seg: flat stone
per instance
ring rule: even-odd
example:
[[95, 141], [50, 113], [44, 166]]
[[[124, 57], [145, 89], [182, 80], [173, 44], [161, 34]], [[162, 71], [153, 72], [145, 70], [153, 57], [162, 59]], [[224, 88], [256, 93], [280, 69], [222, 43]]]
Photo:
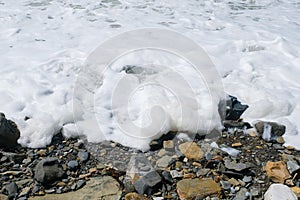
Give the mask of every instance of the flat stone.
[[281, 184], [272, 184], [268, 189], [264, 195], [264, 200], [295, 200], [299, 199], [297, 197], [289, 187], [285, 185]]
[[196, 176], [199, 177], [199, 176], [203, 176], [207, 175], [210, 171], [210, 169], [208, 168], [203, 168], [199, 169], [196, 173]]
[[178, 182], [177, 185], [177, 192], [181, 200], [187, 200], [199, 198], [204, 198], [211, 195], [214, 196], [219, 196], [221, 193], [221, 188], [218, 183], [209, 178], [210, 179], [184, 179]]
[[47, 194], [44, 196], [40, 196], [30, 197], [29, 200], [72, 200], [76, 199], [81, 200], [90, 200], [94, 199], [113, 200], [120, 199], [121, 197], [122, 192], [119, 184], [116, 180], [109, 176], [105, 176], [101, 177], [91, 178], [83, 188], [73, 192], [71, 192], [60, 194]]
[[292, 174], [300, 169], [300, 167], [297, 162], [298, 161], [288, 161], [287, 164], [287, 169], [289, 170], [290, 174]]
[[163, 141], [163, 148], [169, 151], [173, 150], [174, 148], [174, 144], [173, 140], [166, 140], [168, 141]]
[[237, 193], [235, 196], [236, 197], [232, 200], [244, 200], [248, 199], [248, 195], [246, 194], [248, 194], [248, 190], [245, 188], [241, 188]]
[[163, 158], [158, 159], [156, 163], [159, 168], [164, 168], [168, 167], [168, 166], [170, 163], [172, 159], [172, 157], [167, 155], [165, 156], [161, 157]]
[[162, 180], [159, 174], [155, 171], [152, 171], [148, 173], [141, 178], [137, 180], [134, 184], [134, 186], [136, 190], [139, 194], [145, 194], [150, 195], [159, 188], [159, 186]]
[[228, 159], [223, 160], [225, 161], [224, 163], [226, 168], [229, 169], [237, 171], [241, 171], [246, 169], [250, 167], [247, 164], [243, 163], [238, 163], [235, 161], [231, 161]]
[[31, 189], [31, 187], [27, 187], [23, 188], [19, 195], [19, 197], [26, 196], [28, 195]]
[[289, 178], [291, 178], [291, 176], [288, 171], [286, 165], [283, 161], [273, 162], [268, 161], [265, 167], [266, 173], [267, 171], [267, 176], [275, 183], [284, 183], [285, 180]]
[[204, 153], [201, 148], [196, 144], [198, 143], [192, 142], [186, 142], [184, 143], [179, 145], [179, 149], [185, 156], [186, 157], [190, 160], [194, 160], [198, 161], [204, 157]]
[[137, 193], [129, 193], [125, 195], [125, 200], [150, 200], [150, 199], [144, 196]]

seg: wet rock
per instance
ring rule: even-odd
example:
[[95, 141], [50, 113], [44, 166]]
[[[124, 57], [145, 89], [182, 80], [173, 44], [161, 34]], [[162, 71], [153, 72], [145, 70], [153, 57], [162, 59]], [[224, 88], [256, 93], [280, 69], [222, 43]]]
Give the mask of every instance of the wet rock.
[[36, 165], [34, 178], [39, 182], [43, 184], [50, 184], [53, 182], [62, 178], [64, 174], [62, 167], [58, 164], [58, 159], [56, 158], [46, 158], [42, 160]]
[[229, 96], [226, 100], [226, 111], [225, 120], [236, 120], [240, 119], [240, 117], [243, 113], [248, 107], [248, 105], [245, 105], [241, 104], [241, 102], [236, 99], [238, 98], [229, 95]]
[[285, 133], [286, 127], [283, 125], [274, 122], [270, 122], [260, 121], [254, 125], [260, 137], [261, 137], [266, 141], [272, 141], [277, 142], [277, 138], [281, 136]]
[[264, 195], [264, 199], [267, 200], [281, 200], [286, 199], [291, 200], [295, 200], [299, 199], [297, 197], [288, 186], [281, 184], [272, 184], [268, 189]]
[[236, 186], [240, 185], [239, 181], [234, 178], [231, 178], [227, 181], [234, 186]]
[[176, 189], [177, 187], [177, 192], [181, 200], [198, 199], [204, 198], [211, 195], [214, 196], [219, 196], [221, 193], [221, 187], [216, 182], [211, 179], [184, 179], [180, 181], [177, 184]]
[[291, 177], [291, 176], [288, 171], [285, 163], [281, 161], [277, 162], [272, 162], [268, 161], [266, 164], [265, 169], [267, 173], [267, 175], [270, 179], [271, 180], [276, 183], [284, 183], [285, 180]]
[[17, 197], [18, 191], [18, 187], [16, 183], [14, 182], [10, 183], [5, 186], [5, 188], [8, 194], [8, 198], [11, 199], [15, 199], [13, 198]]
[[292, 174], [300, 169], [300, 167], [296, 161], [288, 161], [287, 164], [287, 169], [289, 170], [290, 174]]
[[238, 163], [235, 161], [231, 161], [228, 159], [223, 160], [225, 161], [224, 163], [226, 168], [229, 169], [237, 171], [241, 171], [246, 169], [250, 167], [247, 164], [243, 163]]
[[158, 162], [156, 163], [159, 168], [164, 168], [168, 167], [169, 163], [171, 162], [172, 158], [172, 157], [167, 155], [165, 156], [164, 156], [156, 161]]
[[129, 193], [125, 195], [125, 200], [150, 200], [150, 199], [142, 195], [135, 193]]
[[109, 176], [102, 176], [104, 177], [99, 177], [93, 178], [89, 181], [87, 183], [82, 189], [72, 192], [65, 193], [61, 194], [47, 194], [44, 196], [38, 196], [31, 198], [28, 199], [33, 200], [64, 200], [85, 199], [98, 199], [113, 200], [120, 199], [121, 197], [122, 192], [119, 184], [116, 180]]
[[20, 136], [20, 132], [18, 129], [17, 125], [13, 121], [6, 119], [4, 114], [2, 113], [0, 113], [0, 148], [12, 148], [17, 146], [18, 145], [17, 140], [18, 140]]
[[198, 143], [192, 142], [186, 142], [184, 143], [179, 145], [179, 149], [181, 153], [182, 153], [190, 160], [194, 160], [198, 161], [204, 157], [204, 153], [201, 148], [196, 144]]
[[134, 183], [134, 186], [136, 190], [139, 194], [145, 194], [150, 195], [159, 188], [160, 184], [162, 180], [159, 174], [155, 171], [152, 171], [148, 173]]
[[72, 170], [76, 170], [78, 168], [79, 164], [77, 160], [72, 160], [67, 163], [68, 169]]
[[89, 158], [89, 153], [85, 151], [79, 151], [77, 155], [79, 159], [80, 162], [86, 162]]

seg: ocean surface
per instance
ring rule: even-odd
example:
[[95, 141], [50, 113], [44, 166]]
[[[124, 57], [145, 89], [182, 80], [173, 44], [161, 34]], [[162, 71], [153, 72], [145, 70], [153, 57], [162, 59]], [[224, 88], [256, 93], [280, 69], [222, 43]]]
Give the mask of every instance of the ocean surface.
[[[0, 111], [16, 122], [21, 131], [20, 144], [31, 147], [41, 147], [49, 144], [53, 135], [62, 130], [65, 135], [69, 137], [80, 135], [87, 137], [88, 141], [95, 142], [110, 139], [128, 146], [146, 150], [150, 140], [170, 131], [204, 132], [213, 129], [220, 129], [220, 120], [213, 105], [204, 82], [198, 76], [194, 76], [193, 67], [173, 55], [150, 51], [143, 51], [125, 56], [114, 62], [101, 80], [103, 84], [90, 93], [94, 96], [93, 111], [74, 112], [74, 93], [78, 76], [83, 68], [89, 55], [105, 41], [124, 32], [144, 28], [159, 28], [174, 31], [194, 41], [203, 48], [216, 68], [223, 84], [224, 92], [236, 96], [243, 103], [250, 106], [243, 116], [245, 121], [265, 120], [279, 122], [288, 126], [284, 137], [287, 145], [292, 145], [300, 149], [300, 16], [300, 4], [298, 0], [203, 0], [178, 1], [156, 0], [104, 0], [100, 1], [38, 0], [33, 1], [25, 0], [12, 1], [0, 0]], [[146, 64], [154, 71], [147, 71], [141, 75], [133, 75], [128, 81], [133, 84], [132, 88], [139, 88], [140, 81], [151, 79], [152, 83], [167, 84], [164, 80], [170, 80], [169, 84], [181, 88], [175, 75], [181, 74], [196, 92], [194, 96], [190, 96], [184, 89], [174, 92], [152, 84], [132, 93], [128, 105], [129, 118], [125, 118], [120, 112], [121, 103], [110, 107], [112, 96], [107, 92], [115, 89], [114, 85], [124, 74], [123, 65]], [[152, 122], [152, 128], [162, 128], [148, 134], [143, 132], [130, 134], [125, 134], [120, 126], [123, 121], [132, 121], [138, 126], [142, 127]], [[89, 126], [91, 112], [96, 116], [99, 127]], [[75, 97], [76, 105], [84, 105], [84, 98]], [[161, 110], [150, 109], [157, 105], [163, 109], [165, 116], [161, 119]], [[119, 121], [115, 121], [114, 117], [111, 113], [121, 116]], [[161, 65], [169, 65], [169, 68], [162, 67], [154, 68]], [[182, 110], [188, 112], [182, 117]], [[151, 62], [151, 58], [160, 62]], [[175, 70], [174, 77], [169, 76]], [[196, 102], [196, 108], [190, 106]], [[206, 126], [209, 119], [210, 126]], [[27, 115], [30, 119], [24, 120]], [[159, 123], [164, 120], [164, 124]]]

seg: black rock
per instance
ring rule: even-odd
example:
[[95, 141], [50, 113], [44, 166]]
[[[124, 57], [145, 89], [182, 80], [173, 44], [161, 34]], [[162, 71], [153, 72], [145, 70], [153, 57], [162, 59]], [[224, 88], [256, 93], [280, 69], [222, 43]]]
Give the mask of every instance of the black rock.
[[225, 120], [236, 120], [240, 119], [240, 117], [243, 113], [248, 107], [248, 105], [245, 105], [241, 104], [241, 102], [236, 99], [238, 98], [229, 95], [229, 97], [230, 98], [226, 99], [226, 109]]
[[148, 173], [134, 183], [134, 186], [136, 190], [139, 194], [143, 194], [150, 195], [152, 194], [159, 189], [162, 180], [159, 174], [155, 171], [152, 171]]
[[12, 148], [18, 146], [17, 140], [18, 140], [20, 136], [20, 132], [17, 126], [13, 121], [6, 119], [4, 114], [2, 113], [0, 113], [0, 148]]
[[8, 194], [8, 198], [11, 199], [13, 199], [17, 196], [18, 192], [18, 187], [16, 183], [14, 182], [7, 184], [6, 187], [5, 187]]
[[36, 165], [34, 178], [39, 182], [43, 184], [43, 185], [47, 185], [52, 183], [57, 180], [59, 180], [63, 177], [64, 173], [64, 172], [61, 166], [59, 165], [58, 160], [57, 158], [46, 158], [42, 160]]
[[242, 129], [246, 128], [247, 129], [252, 128], [252, 127], [248, 122], [238, 121], [229, 120], [225, 120], [224, 122], [223, 120], [223, 124], [225, 128], [226, 129], [228, 130], [230, 128], [235, 128]]
[[77, 160], [72, 160], [67, 163], [68, 169], [72, 170], [76, 170], [78, 168], [79, 164]]
[[77, 155], [80, 161], [82, 162], [86, 162], [89, 158], [89, 153], [85, 151], [79, 151]]
[[171, 175], [168, 171], [164, 171], [163, 170], [162, 175], [165, 181], [169, 183], [173, 183], [173, 180]]

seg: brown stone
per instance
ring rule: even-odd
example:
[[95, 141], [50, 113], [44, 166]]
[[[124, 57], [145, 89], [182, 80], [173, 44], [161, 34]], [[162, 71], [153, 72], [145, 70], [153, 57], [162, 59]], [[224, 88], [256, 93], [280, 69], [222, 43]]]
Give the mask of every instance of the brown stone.
[[291, 187], [290, 189], [294, 192], [297, 197], [300, 198], [300, 187]]
[[234, 143], [230, 146], [235, 147], [241, 147], [242, 145], [242, 143], [238, 142], [236, 143]]
[[142, 195], [135, 193], [129, 193], [125, 195], [125, 200], [150, 200], [150, 199]]
[[291, 176], [288, 171], [286, 165], [283, 161], [273, 162], [268, 161], [265, 167], [265, 169], [267, 173], [267, 175], [270, 179], [271, 180], [276, 183], [281, 183], [283, 184], [286, 179], [291, 178]]
[[194, 142], [186, 142], [180, 145], [179, 146], [179, 150], [190, 160], [199, 160], [203, 158], [204, 157], [204, 153], [200, 147]]
[[198, 198], [204, 198], [211, 195], [216, 196], [220, 196], [221, 192], [221, 188], [218, 183], [217, 183], [210, 178], [206, 179], [184, 179], [178, 182], [177, 185], [177, 192], [181, 200], [192, 200]]

